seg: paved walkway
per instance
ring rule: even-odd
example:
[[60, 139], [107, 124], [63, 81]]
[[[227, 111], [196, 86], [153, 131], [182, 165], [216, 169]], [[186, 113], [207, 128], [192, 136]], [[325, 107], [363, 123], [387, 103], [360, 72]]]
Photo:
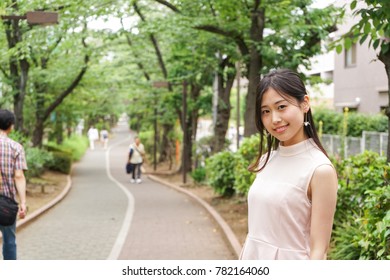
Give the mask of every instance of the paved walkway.
[[124, 166], [127, 158], [126, 152], [131, 139], [126, 123], [120, 123], [116, 129], [114, 138], [110, 139], [109, 148], [106, 152], [99, 144], [94, 151], [88, 151], [81, 161], [74, 166], [72, 174], [72, 189], [62, 201], [33, 222], [17, 231], [18, 259], [53, 260], [144, 259], [160, 259], [164, 260], [175, 259], [232, 259], [236, 258], [218, 226], [205, 209], [186, 195], [151, 180], [144, 175], [142, 184], [131, 184], [129, 175], [125, 174]]

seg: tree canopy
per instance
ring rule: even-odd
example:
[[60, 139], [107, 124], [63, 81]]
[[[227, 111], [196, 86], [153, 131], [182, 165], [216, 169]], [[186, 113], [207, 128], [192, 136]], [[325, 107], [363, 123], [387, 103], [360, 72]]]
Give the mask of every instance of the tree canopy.
[[[187, 128], [190, 146], [188, 153], [191, 158], [191, 141], [195, 138], [198, 119], [203, 115], [210, 115], [214, 109], [218, 121], [215, 126], [215, 151], [222, 149], [230, 117], [230, 97], [239, 62], [241, 77], [248, 79], [248, 89], [246, 95], [244, 125], [246, 137], [255, 133], [254, 117], [255, 91], [260, 76], [272, 69], [283, 67], [297, 70], [299, 66], [310, 67], [309, 58], [321, 52], [320, 41], [335, 29], [340, 11], [331, 6], [323, 9], [313, 8], [311, 0], [262, 1], [226, 0], [187, 0], [169, 1], [157, 0], [107, 1], [31, 0], [5, 0], [0, 5], [1, 15], [23, 15], [28, 11], [53, 11], [59, 13], [59, 24], [51, 26], [29, 26], [25, 20], [2, 20], [0, 24], [0, 60], [1, 106], [13, 109], [18, 117], [16, 128], [31, 137], [34, 146], [40, 146], [48, 135], [62, 127], [64, 131], [70, 131], [81, 118], [89, 125], [115, 118], [124, 111], [133, 116], [138, 122], [135, 129], [151, 129], [158, 115], [158, 133], [162, 143], [173, 140], [172, 132], [177, 123]], [[183, 118], [183, 81], [188, 85], [187, 115]], [[154, 81], [168, 81], [167, 88], [153, 88]], [[211, 103], [213, 92], [217, 92], [216, 110]], [[115, 29], [110, 28], [109, 24], [115, 20], [117, 24]], [[168, 145], [162, 144], [160, 155]], [[97, 28], [96, 22], [102, 23], [103, 27]]]

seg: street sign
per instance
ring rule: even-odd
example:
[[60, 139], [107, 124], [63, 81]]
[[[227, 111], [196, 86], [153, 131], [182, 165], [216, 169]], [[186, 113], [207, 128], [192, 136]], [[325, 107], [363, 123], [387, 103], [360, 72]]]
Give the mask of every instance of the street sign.
[[164, 81], [154, 81], [153, 83], [153, 87], [158, 88], [168, 88], [169, 84], [168, 82]]
[[27, 12], [26, 14], [27, 22], [31, 25], [49, 25], [58, 24], [58, 13], [54, 12], [34, 11], [30, 12]]

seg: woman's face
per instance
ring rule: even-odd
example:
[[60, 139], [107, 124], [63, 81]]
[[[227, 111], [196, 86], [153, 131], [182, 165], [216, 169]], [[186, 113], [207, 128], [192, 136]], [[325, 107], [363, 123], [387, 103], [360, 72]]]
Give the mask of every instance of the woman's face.
[[307, 137], [304, 132], [304, 128], [303, 124], [304, 120], [304, 113], [309, 110], [308, 96], [305, 96], [304, 101], [300, 104], [296, 101], [287, 100], [272, 88], [269, 88], [263, 95], [261, 103], [261, 119], [265, 128], [269, 133], [280, 141], [283, 146], [288, 146], [296, 144], [308, 138]]

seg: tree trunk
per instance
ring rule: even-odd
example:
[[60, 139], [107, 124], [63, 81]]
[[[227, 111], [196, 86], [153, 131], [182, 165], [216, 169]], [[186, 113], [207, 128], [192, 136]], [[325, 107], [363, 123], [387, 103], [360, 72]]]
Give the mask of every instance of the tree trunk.
[[[196, 141], [197, 128], [199, 116], [199, 111], [197, 107], [196, 106], [192, 108], [192, 111], [188, 112], [187, 113], [188, 118], [187, 123], [187, 139], [182, 139], [186, 141], [186, 151], [187, 155], [186, 157], [187, 161], [186, 165], [188, 173], [189, 172], [193, 170], [193, 146], [195, 139]], [[199, 85], [191, 83], [190, 88], [190, 99], [191, 97], [193, 103], [197, 103], [196, 102], [199, 98], [202, 89]]]
[[[25, 59], [19, 59], [18, 57], [12, 56], [9, 61], [10, 75], [11, 84], [13, 95], [13, 100], [15, 119], [15, 130], [19, 131], [23, 131], [23, 110], [24, 100], [26, 93], [27, 82], [28, 78], [29, 66], [29, 62]], [[8, 21], [5, 21], [5, 31], [9, 49], [15, 48], [17, 44], [22, 41], [22, 32], [19, 25], [19, 20], [12, 20]]]
[[44, 124], [45, 120], [43, 117], [45, 109], [44, 107], [45, 103], [45, 93], [47, 89], [47, 85], [44, 83], [35, 83], [36, 96], [35, 109], [35, 117], [36, 121], [34, 130], [33, 135], [32, 143], [34, 147], [41, 147], [42, 145], [44, 129]]
[[36, 118], [36, 120], [34, 129], [32, 142], [34, 147], [41, 147], [42, 145], [43, 136], [44, 128], [44, 121], [41, 116], [40, 118]]
[[191, 130], [192, 132], [192, 117], [190, 117], [187, 122], [187, 131], [188, 131], [186, 139], [183, 139], [183, 141], [186, 141], [186, 146], [185, 144], [186, 149], [182, 152], [186, 153], [186, 164], [185, 164], [187, 173], [192, 171], [192, 159], [193, 155], [192, 150], [193, 142], [192, 135]]
[[58, 145], [62, 144], [63, 140], [63, 125], [62, 114], [57, 111], [57, 116], [55, 124], [55, 138], [56, 142]]
[[264, 20], [265, 16], [264, 14], [264, 10], [260, 9], [256, 9], [252, 12], [251, 19], [250, 37], [252, 41], [250, 48], [250, 60], [247, 66], [248, 70], [248, 92], [246, 98], [246, 109], [244, 117], [245, 126], [244, 133], [245, 137], [251, 136], [257, 132], [255, 121], [256, 92], [257, 85], [260, 79], [260, 73], [262, 66], [262, 57], [259, 48], [258, 43], [263, 42]]
[[14, 111], [16, 119], [15, 122], [15, 129], [19, 131], [23, 131], [24, 125], [23, 109], [24, 105], [24, 100], [26, 95], [27, 81], [28, 79], [29, 65], [28, 61], [25, 59], [23, 59], [19, 61], [20, 69], [20, 75], [18, 78], [17, 85], [18, 89], [17, 90], [17, 94], [14, 95]]
[[170, 170], [171, 170], [173, 162], [172, 163], [173, 155], [172, 157], [173, 149], [173, 144], [171, 140], [170, 140], [168, 136], [170, 131], [174, 130], [174, 126], [171, 124], [163, 124], [162, 127], [163, 128], [162, 137], [160, 148], [160, 155], [159, 162], [169, 161]]
[[[234, 71], [229, 71], [229, 67], [234, 69], [234, 64], [229, 63], [229, 58], [227, 58], [219, 64], [219, 69], [217, 75], [217, 80], [218, 102], [216, 115], [216, 121], [214, 129], [214, 142], [212, 154], [223, 150], [230, 117], [231, 108], [230, 99], [231, 91], [235, 77]], [[225, 73], [229, 73], [228, 74], [225, 82], [224, 76]]]
[[[194, 107], [194, 108], [191, 112], [191, 128], [192, 126], [191, 134], [192, 142], [196, 141], [198, 124], [199, 116], [199, 111], [198, 107]], [[190, 95], [193, 103], [196, 103], [200, 96], [202, 88], [198, 85], [196, 84], [192, 84], [191, 86], [191, 90]]]
[[[186, 163], [185, 162], [186, 171], [188, 172], [192, 171], [192, 163], [193, 155], [192, 151], [194, 139], [194, 132], [196, 135], [196, 128], [193, 127], [198, 125], [193, 120], [198, 118], [197, 108], [192, 108], [192, 111], [188, 112], [186, 109], [185, 124], [183, 122], [183, 117], [182, 119], [183, 112], [180, 108], [176, 108], [176, 110], [180, 119], [180, 124], [183, 132], [183, 146], [182, 152], [185, 153]], [[190, 87], [191, 88], [190, 93], [190, 98], [195, 102], [199, 95], [201, 90], [198, 86], [191, 84]], [[183, 161], [179, 170], [183, 172]], [[188, 98], [186, 98], [187, 102], [188, 105]], [[184, 98], [184, 92], [182, 97]], [[182, 85], [186, 88], [187, 86]], [[188, 133], [184, 133], [185, 131]], [[184, 105], [183, 109], [184, 111]], [[184, 104], [184, 99], [183, 103]], [[184, 87], [183, 90], [184, 91]]]
[[[386, 51], [388, 52], [385, 54], [381, 54], [377, 57], [384, 63], [386, 72], [388, 79], [388, 106], [386, 110], [386, 114], [388, 118], [388, 127], [389, 137], [388, 137], [390, 140], [390, 51]], [[390, 141], [388, 141], [387, 152], [387, 162], [390, 162]]]

